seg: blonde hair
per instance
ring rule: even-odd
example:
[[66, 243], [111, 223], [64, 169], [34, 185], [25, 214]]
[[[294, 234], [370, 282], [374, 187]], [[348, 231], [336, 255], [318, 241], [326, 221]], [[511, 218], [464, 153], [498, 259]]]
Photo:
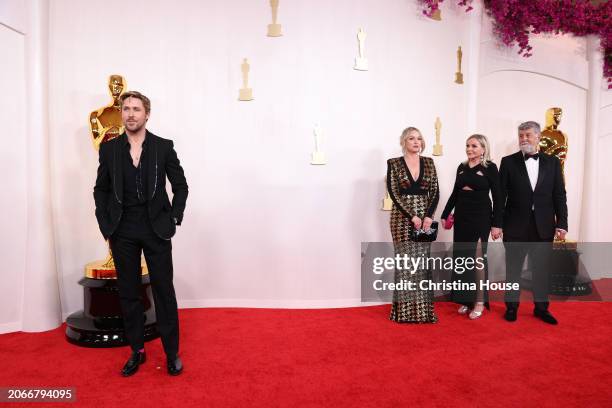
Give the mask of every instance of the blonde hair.
[[421, 143], [421, 153], [424, 151], [426, 146], [425, 141], [419, 129], [415, 127], [406, 127], [408, 128], [404, 129], [400, 137], [400, 144], [402, 148], [402, 151], [405, 155], [406, 151], [404, 144], [407, 138], [409, 133], [412, 131], [416, 131], [419, 135], [419, 139]]
[[[466, 143], [471, 139], [476, 139], [484, 150], [482, 157], [482, 163], [483, 167], [487, 167], [491, 161], [490, 152], [490, 146], [487, 137], [481, 134], [473, 134], [466, 139]], [[463, 163], [467, 165], [467, 160]]]

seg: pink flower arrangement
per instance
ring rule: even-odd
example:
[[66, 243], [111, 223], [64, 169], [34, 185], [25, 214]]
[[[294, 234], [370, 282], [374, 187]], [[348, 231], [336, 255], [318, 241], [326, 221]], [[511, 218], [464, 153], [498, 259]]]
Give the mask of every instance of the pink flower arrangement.
[[[503, 44], [510, 46], [516, 43], [519, 47], [519, 54], [529, 58], [532, 54], [532, 48], [529, 44], [529, 34], [534, 33], [565, 33], [577, 36], [598, 35], [601, 40], [601, 45], [604, 56], [603, 74], [608, 83], [608, 89], [612, 89], [612, 1], [598, 0], [483, 0], [484, 7], [488, 15], [494, 20], [494, 32]], [[444, 0], [419, 0], [424, 6], [423, 14], [431, 17]], [[473, 9], [471, 0], [457, 0], [459, 6], [465, 7], [467, 12]]]

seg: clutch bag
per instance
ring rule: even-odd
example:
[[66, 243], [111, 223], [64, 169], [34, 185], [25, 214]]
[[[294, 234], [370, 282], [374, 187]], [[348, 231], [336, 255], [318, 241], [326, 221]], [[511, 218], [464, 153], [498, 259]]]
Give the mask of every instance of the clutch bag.
[[412, 238], [414, 242], [434, 242], [437, 238], [438, 227], [439, 225], [437, 221], [434, 221], [428, 231], [426, 231], [423, 229], [414, 230]]
[[447, 218], [446, 217], [446, 221], [444, 224], [444, 228], [446, 229], [450, 229], [453, 227], [454, 223], [454, 214], [449, 214]]

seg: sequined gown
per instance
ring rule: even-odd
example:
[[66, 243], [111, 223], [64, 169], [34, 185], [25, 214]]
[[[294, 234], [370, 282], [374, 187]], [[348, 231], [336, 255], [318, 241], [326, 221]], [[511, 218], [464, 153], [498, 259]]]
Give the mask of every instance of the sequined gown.
[[[393, 202], [393, 206], [390, 217], [390, 227], [394, 245], [395, 254], [403, 257], [405, 253], [411, 258], [429, 255], [430, 244], [410, 241], [414, 228], [411, 219], [415, 215], [422, 219], [426, 217], [433, 218], [439, 199], [439, 191], [437, 175], [433, 159], [426, 157], [420, 157], [420, 169], [418, 178], [414, 180], [403, 157], [388, 159], [387, 178], [387, 189]], [[400, 268], [396, 268], [395, 275], [395, 282], [410, 281], [415, 282], [416, 290], [395, 291], [390, 316], [390, 320], [401, 323], [432, 323], [437, 321], [433, 305], [433, 291], [420, 289], [419, 283], [424, 280], [431, 280], [431, 271], [427, 269], [419, 269], [414, 272]]]

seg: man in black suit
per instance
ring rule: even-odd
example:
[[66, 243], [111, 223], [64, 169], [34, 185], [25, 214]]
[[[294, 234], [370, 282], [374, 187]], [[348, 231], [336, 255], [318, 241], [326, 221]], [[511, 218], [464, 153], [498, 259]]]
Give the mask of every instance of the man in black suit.
[[[548, 276], [550, 272], [546, 267], [546, 257], [552, 249], [552, 242], [554, 238], [564, 239], [568, 229], [566, 194], [560, 162], [557, 157], [539, 152], [540, 127], [537, 122], [530, 121], [521, 124], [518, 129], [519, 152], [505, 157], [501, 160], [500, 171], [501, 185], [505, 203], [503, 226], [503, 239], [506, 249], [506, 282], [511, 283], [520, 283], [520, 277], [525, 257], [528, 253], [532, 272], [533, 292], [535, 306], [534, 315], [547, 323], [557, 324], [557, 321], [548, 310]], [[510, 290], [505, 295], [506, 307], [505, 320], [512, 322], [516, 320], [519, 303], [520, 291]]]
[[[150, 114], [150, 100], [137, 91], [123, 93], [120, 98], [122, 120], [126, 131], [118, 137], [102, 144], [99, 151], [99, 165], [94, 189], [95, 211], [100, 229], [105, 239], [109, 240], [117, 273], [117, 281], [126, 335], [132, 350], [132, 354], [122, 369], [122, 376], [133, 375], [147, 358], [144, 349], [144, 309], [140, 299], [141, 277], [141, 252], [144, 252], [151, 281], [158, 327], [167, 359], [168, 374], [177, 375], [182, 372], [182, 362], [178, 356], [179, 334], [177, 304], [172, 280], [173, 276], [171, 237], [176, 233], [176, 226], [181, 224], [188, 194], [188, 186], [172, 141], [159, 137], [146, 130], [145, 126]], [[171, 183], [173, 195], [171, 206], [166, 190], [166, 176]]]

